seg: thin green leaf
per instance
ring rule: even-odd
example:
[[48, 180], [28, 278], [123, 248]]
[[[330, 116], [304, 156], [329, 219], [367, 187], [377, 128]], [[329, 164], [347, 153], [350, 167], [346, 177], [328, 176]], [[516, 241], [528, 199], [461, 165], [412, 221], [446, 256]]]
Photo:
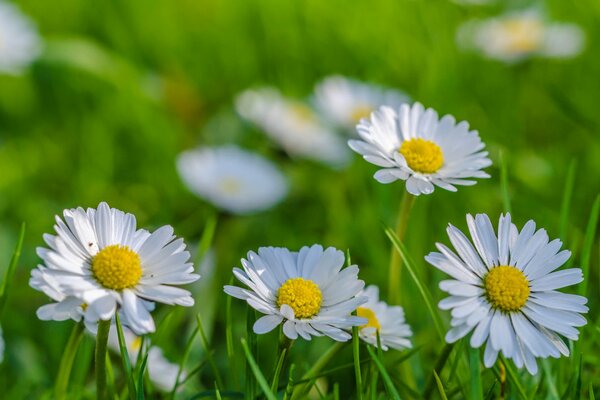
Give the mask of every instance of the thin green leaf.
[[434, 374], [440, 372], [441, 373], [454, 347], [454, 343], [447, 343], [442, 350], [434, 367], [432, 371], [432, 374], [428, 380], [425, 389], [423, 393], [423, 397], [427, 399], [431, 396], [434, 388], [435, 379]]
[[589, 400], [595, 400], [595, 398], [593, 385], [590, 381], [589, 388]]
[[354, 326], [352, 329], [352, 336], [353, 358], [355, 375], [356, 389], [356, 395], [359, 400], [362, 400], [363, 391], [362, 384], [362, 376], [360, 362], [360, 339], [358, 335], [358, 327]]
[[582, 283], [578, 287], [578, 294], [584, 296], [587, 294], [587, 289], [590, 278], [589, 272], [591, 255], [595, 237], [600, 211], [600, 196], [597, 196], [592, 207], [588, 221], [582, 250], [581, 263], [581, 267], [584, 279]]
[[18, 240], [14, 250], [7, 270], [5, 274], [4, 278], [0, 287], [0, 321], [1, 321], [7, 301], [9, 292], [10, 284], [11, 283], [21, 254], [24, 238], [25, 236], [26, 224], [22, 223], [19, 234]]
[[[434, 378], [436, 382], [439, 393], [442, 400], [448, 400], [443, 384], [436, 371], [433, 371]], [[477, 399], [481, 399], [481, 396], [480, 398]]]
[[574, 157], [570, 162], [565, 183], [565, 186], [563, 190], [563, 196], [561, 205], [559, 225], [559, 236], [563, 241], [566, 240], [567, 232], [569, 221], [570, 212], [572, 196], [574, 190], [574, 186], [576, 175], [577, 165], [577, 161]]
[[242, 338], [241, 342], [246, 358], [256, 380], [263, 391], [266, 398], [270, 400], [277, 400], [277, 398], [270, 388], [266, 380], [249, 349], [248, 344], [244, 338]]
[[144, 356], [138, 372], [138, 377], [137, 396], [137, 400], [144, 400], [145, 398], [144, 383], [145, 371], [146, 371], [149, 352], [146, 352]]
[[197, 322], [197, 326], [204, 349], [206, 353], [208, 362], [214, 375], [219, 388], [224, 388], [223, 382], [221, 378], [220, 373], [218, 369], [212, 353], [209, 348], [209, 344], [206, 337], [200, 315], [197, 315], [196, 318]]
[[506, 375], [511, 386], [515, 388], [517, 393], [520, 398], [524, 400], [528, 398], [526, 393], [521, 383], [518, 375], [514, 369], [513, 366], [507, 363], [503, 356], [500, 356], [506, 371]]
[[55, 399], [60, 400], [66, 398], [67, 390], [74, 360], [83, 337], [84, 329], [83, 321], [75, 324], [72, 331], [62, 356], [60, 362], [55, 385]]
[[560, 397], [558, 390], [555, 383], [556, 381], [551, 369], [550, 363], [548, 359], [542, 359], [541, 362], [547, 389], [554, 400], [555, 399], [559, 399]]
[[284, 348], [281, 352], [277, 363], [276, 366], [271, 385], [271, 391], [276, 392], [278, 387], [280, 374], [283, 367], [284, 361], [285, 360], [288, 349]]
[[372, 348], [372, 346], [367, 346], [367, 349], [381, 376], [388, 394], [392, 399], [399, 400], [400, 396], [383, 364]]
[[469, 355], [469, 362], [471, 381], [470, 391], [471, 399], [478, 400], [483, 398], [483, 391], [481, 379], [480, 358], [480, 350], [472, 348], [469, 345], [468, 349]]
[[132, 400], [135, 400], [137, 396], [136, 391], [135, 380], [132, 369], [130, 359], [128, 354], [127, 345], [124, 336], [122, 325], [120, 319], [119, 313], [115, 313], [116, 327], [118, 338], [121, 359], [128, 387], [129, 398]]
[[288, 382], [284, 392], [284, 395], [283, 400], [288, 400], [291, 398], [294, 391], [294, 380], [295, 364], [292, 363], [290, 366], [288, 376]]
[[170, 394], [170, 399], [174, 399], [179, 383], [182, 374], [186, 364], [193, 345], [195, 339], [199, 332], [199, 327], [198, 324], [190, 336], [186, 344], [183, 355], [179, 364], [178, 370], [174, 384]]
[[504, 152], [500, 151], [499, 157], [500, 161], [500, 173], [501, 187], [502, 199], [504, 211], [510, 213], [511, 211], [510, 188], [509, 189], [508, 169], [506, 159], [507, 158]]
[[[213, 398], [217, 395], [215, 390], [207, 390], [196, 394], [189, 398], [188, 400], [195, 400], [203, 398]], [[223, 398], [232, 398], [239, 399], [244, 398], [244, 394], [240, 392], [230, 391], [220, 390], [219, 395]]]
[[[255, 312], [253, 308], [248, 305], [247, 307], [246, 324], [246, 336], [249, 343], [249, 347], [250, 351], [253, 355], [257, 354], [257, 340], [256, 336], [253, 331], [253, 326], [255, 319]], [[245, 394], [247, 400], [252, 400], [255, 398], [256, 388], [256, 381], [250, 373], [249, 374], [251, 368], [250, 363], [246, 360], [245, 379]]]
[[444, 326], [441, 318], [433, 302], [433, 298], [426, 285], [417, 273], [414, 264], [407, 251], [403, 243], [398, 238], [395, 232], [391, 228], [386, 228], [385, 232], [403, 261], [405, 266], [416, 285], [424, 301], [432, 319], [437, 332], [440, 339], [444, 340], [445, 332]]
[[215, 395], [217, 399], [218, 400], [222, 400], [222, 398], [217, 384], [215, 381]]
[[194, 263], [196, 265], [200, 264], [211, 247], [216, 229], [218, 219], [218, 215], [215, 213], [210, 216], [206, 223], [201, 237], [198, 245], [198, 249]]

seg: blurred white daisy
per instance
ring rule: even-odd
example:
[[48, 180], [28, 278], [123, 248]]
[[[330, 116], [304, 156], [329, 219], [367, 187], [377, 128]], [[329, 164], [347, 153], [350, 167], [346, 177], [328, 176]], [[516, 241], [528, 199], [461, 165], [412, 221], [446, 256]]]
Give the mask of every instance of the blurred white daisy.
[[20, 72], [39, 56], [41, 48], [41, 40], [33, 23], [24, 15], [20, 11], [15, 5], [0, 0], [0, 72], [14, 74]]
[[276, 90], [269, 87], [257, 90], [248, 90], [239, 95], [236, 101], [236, 108], [239, 114], [256, 125], [291, 156], [313, 159], [334, 166], [340, 166], [346, 164], [349, 159], [349, 154], [342, 138], [323, 124], [314, 111], [302, 102], [285, 98]]
[[342, 76], [330, 76], [321, 81], [315, 88], [315, 106], [324, 116], [328, 120], [341, 127], [354, 130], [357, 123], [363, 118], [368, 118], [372, 112], [381, 106], [385, 105], [396, 108], [409, 101], [409, 97], [402, 92], [381, 87], [346, 78]]
[[467, 22], [459, 29], [457, 37], [459, 45], [479, 51], [489, 58], [510, 62], [517, 61], [532, 56], [538, 56], [552, 58], [566, 58], [575, 56], [583, 50], [585, 36], [583, 32], [576, 24], [560, 23], [550, 23], [536, 10], [526, 10], [485, 20], [476, 20]]
[[178, 157], [177, 164], [180, 175], [185, 183], [194, 193], [210, 202], [217, 207], [238, 214], [246, 214], [268, 209], [278, 203], [286, 196], [288, 189], [286, 178], [273, 163], [257, 154], [251, 153], [234, 146], [208, 147], [184, 152]]
[[87, 322], [111, 319], [119, 308], [134, 332], [141, 334], [155, 331], [155, 325], [146, 303], [150, 301], [187, 306], [193, 305], [194, 301], [189, 292], [173, 285], [187, 284], [195, 281], [200, 277], [193, 273], [193, 265], [188, 262], [190, 256], [182, 239], [176, 239], [171, 226], [164, 226], [152, 233], [142, 229], [137, 230], [135, 216], [110, 207], [102, 202], [97, 209], [70, 209], [63, 211], [64, 221], [57, 216], [55, 228], [57, 235], [43, 235], [49, 248], [38, 248], [38, 253], [46, 266], [39, 266], [38, 270], [46, 282], [55, 282], [65, 300], [75, 296], [85, 307], [84, 314]]
[[391, 306], [384, 302], [379, 300], [379, 290], [377, 286], [371, 285], [358, 295], [367, 297], [369, 301], [357, 308], [357, 315], [368, 320], [367, 324], [361, 326], [359, 330], [359, 337], [366, 342], [377, 347], [377, 332], [379, 332], [379, 336], [381, 347], [384, 350], [391, 348], [399, 350], [412, 347], [410, 340], [412, 333], [410, 326], [406, 324], [403, 309], [399, 306]]
[[484, 356], [484, 363], [488, 368], [494, 365], [499, 352], [512, 359], [518, 368], [525, 366], [532, 375], [537, 373], [536, 358], [569, 356], [569, 349], [560, 336], [577, 341], [579, 333], [576, 328], [586, 324], [586, 319], [579, 314], [588, 312], [586, 297], [562, 293], [556, 290], [582, 282], [583, 278], [581, 269], [574, 268], [555, 271], [571, 257], [568, 250], [560, 250], [562, 243], [557, 239], [550, 241], [545, 229], [536, 230], [535, 222], [529, 220], [520, 232], [511, 222], [510, 213], [499, 217], [498, 238], [489, 219], [486, 214], [479, 214], [474, 218], [468, 214], [467, 221], [474, 247], [466, 236], [454, 226], [449, 225], [447, 232], [457, 254], [442, 244], [437, 244], [439, 252], [433, 252], [425, 257], [428, 262], [454, 279], [440, 282], [440, 288], [451, 295], [439, 303], [440, 309], [452, 309], [452, 329], [446, 334], [446, 341], [452, 343], [474, 331], [469, 341], [472, 347], [477, 348], [487, 341]]
[[472, 178], [489, 178], [488, 174], [480, 169], [490, 166], [491, 162], [477, 131], [470, 131], [468, 122], [464, 121], [457, 124], [453, 116], [447, 114], [440, 119], [436, 111], [430, 108], [425, 110], [419, 102], [411, 106], [403, 104], [398, 111], [384, 106], [371, 114], [370, 120], [363, 119], [357, 128], [361, 140], [351, 140], [347, 143], [356, 152], [362, 155], [365, 160], [382, 168], [375, 173], [374, 178], [381, 183], [390, 183], [399, 179], [406, 181], [406, 190], [414, 195], [433, 193], [435, 185], [450, 191], [457, 191], [455, 185], [472, 185], [476, 183]]
[[299, 336], [309, 341], [312, 336], [328, 336], [337, 341], [346, 341], [352, 337], [344, 329], [368, 323], [366, 319], [350, 315], [360, 305], [367, 301], [366, 297], [357, 296], [364, 286], [364, 281], [357, 279], [358, 268], [355, 264], [342, 270], [345, 259], [343, 252], [331, 247], [325, 250], [319, 244], [308, 247], [304, 247], [298, 252], [292, 252], [285, 248], [268, 247], [259, 249], [258, 254], [249, 251], [247, 259], [240, 260], [244, 269], [234, 268], [233, 273], [238, 280], [246, 285], [248, 289], [228, 285], [223, 288], [227, 294], [246, 301], [251, 307], [266, 315], [258, 319], [254, 325], [254, 333], [261, 334], [269, 332], [284, 321], [283, 332], [289, 339], [295, 339]]
[[[150, 379], [155, 387], [164, 392], [171, 391], [175, 384], [179, 368], [178, 364], [172, 363], [166, 359], [161, 349], [155, 346], [151, 346], [148, 351], [147, 368], [147, 372]], [[142, 337], [138, 336], [126, 327], [123, 327], [123, 334], [125, 341], [129, 358], [132, 365], [136, 365], [141, 349], [142, 341]], [[108, 345], [114, 352], [119, 353], [120, 349], [116, 327], [113, 323], [110, 330]], [[187, 374], [183, 370], [180, 379], [184, 379]]]

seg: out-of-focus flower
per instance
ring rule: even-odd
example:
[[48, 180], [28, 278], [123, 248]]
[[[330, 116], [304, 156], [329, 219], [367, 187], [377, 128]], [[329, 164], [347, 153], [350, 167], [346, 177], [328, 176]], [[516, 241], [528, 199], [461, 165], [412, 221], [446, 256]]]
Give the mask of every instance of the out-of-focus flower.
[[[166, 392], [171, 391], [175, 384], [179, 368], [178, 365], [167, 360], [159, 347], [151, 346], [148, 351], [147, 369], [148, 375], [153, 384], [160, 390]], [[140, 353], [142, 342], [142, 337], [135, 335], [132, 331], [123, 326], [123, 334], [125, 341], [129, 358], [132, 365], [136, 364]], [[120, 350], [116, 326], [113, 324], [110, 329], [108, 345], [115, 352], [119, 354]], [[187, 374], [183, 370], [180, 379], [184, 379]]]
[[273, 163], [257, 154], [251, 153], [234, 146], [208, 147], [184, 152], [178, 157], [177, 164], [180, 175], [190, 190], [219, 208], [238, 214], [247, 214], [268, 209], [281, 201], [288, 192], [288, 186], [286, 178]]
[[135, 217], [101, 203], [97, 209], [70, 209], [63, 211], [64, 221], [57, 215], [55, 229], [57, 235], [43, 235], [49, 248], [38, 248], [38, 254], [45, 263], [32, 272], [32, 287], [43, 291], [60, 303], [42, 307], [42, 315], [50, 319], [61, 319], [72, 318], [80, 306], [87, 323], [92, 324], [100, 320], [111, 320], [119, 308], [127, 322], [128, 326], [138, 334], [153, 332], [156, 326], [149, 310], [151, 306], [146, 303], [155, 301], [174, 305], [191, 306], [194, 302], [189, 291], [173, 286], [194, 282], [200, 277], [193, 273], [193, 265], [188, 262], [190, 256], [182, 239], [176, 239], [171, 226], [164, 226], [152, 233], [142, 229], [136, 229]]
[[369, 301], [357, 308], [357, 315], [368, 320], [367, 324], [360, 327], [359, 332], [359, 337], [366, 342], [374, 346], [378, 346], [377, 338], [378, 331], [382, 350], [388, 350], [388, 348], [393, 348], [399, 350], [412, 347], [410, 340], [412, 333], [410, 326], [406, 324], [402, 307], [398, 306], [391, 306], [384, 302], [379, 300], [379, 290], [377, 286], [371, 285], [358, 295], [360, 296], [366, 296]]
[[582, 51], [585, 39], [583, 31], [575, 24], [549, 22], [536, 10], [525, 10], [527, 11], [516, 12], [485, 20], [475, 20], [465, 23], [459, 30], [457, 36], [458, 44], [465, 48], [477, 50], [489, 58], [501, 60], [507, 62], [515, 62], [531, 56], [536, 56], [552, 58], [567, 58], [575, 56]]
[[563, 243], [557, 239], [550, 241], [545, 229], [536, 230], [535, 222], [529, 220], [520, 232], [511, 222], [510, 213], [500, 217], [497, 236], [487, 215], [479, 214], [474, 218], [467, 214], [467, 221], [473, 244], [459, 229], [449, 224], [447, 232], [457, 254], [442, 244], [437, 244], [438, 252], [431, 252], [425, 259], [431, 264], [454, 279], [440, 282], [440, 289], [451, 295], [439, 303], [440, 309], [452, 309], [452, 329], [446, 334], [446, 341], [452, 343], [472, 332], [470, 343], [472, 347], [477, 348], [487, 341], [484, 356], [484, 365], [489, 368], [495, 363], [499, 352], [512, 359], [518, 368], [525, 366], [532, 375], [537, 373], [536, 358], [569, 356], [569, 349], [560, 336], [577, 341], [579, 333], [576, 328], [586, 324], [586, 319], [579, 314], [588, 312], [586, 297], [562, 293], [556, 290], [582, 282], [583, 278], [581, 269], [573, 268], [556, 271], [570, 256], [570, 250], [559, 251]]
[[39, 56], [42, 45], [41, 40], [33, 23], [24, 15], [20, 11], [15, 5], [0, 0], [0, 72], [15, 74], [19, 73]]
[[322, 81], [315, 87], [315, 104], [318, 111], [328, 120], [341, 127], [354, 130], [357, 123], [363, 118], [368, 118], [372, 112], [381, 106], [385, 105], [396, 108], [409, 101], [409, 97], [403, 92], [365, 83], [339, 76], [329, 76]]
[[364, 282], [357, 278], [359, 268], [355, 265], [342, 269], [345, 258], [343, 252], [331, 247], [325, 250], [319, 244], [309, 247], [305, 246], [298, 252], [292, 252], [285, 248], [264, 247], [259, 249], [258, 253], [248, 252], [248, 259], [242, 259], [243, 270], [238, 268], [233, 269], [234, 276], [249, 289], [226, 285], [224, 289], [227, 294], [246, 301], [253, 308], [266, 315], [258, 319], [254, 325], [254, 333], [261, 334], [269, 332], [284, 321], [283, 332], [289, 339], [295, 339], [299, 336], [309, 341], [312, 336], [328, 336], [337, 341], [346, 341], [352, 337], [344, 330], [367, 323], [366, 319], [350, 314], [368, 299], [363, 296], [357, 296], [364, 286]]
[[276, 90], [269, 87], [257, 90], [248, 90], [239, 95], [236, 101], [236, 108], [239, 114], [256, 125], [291, 156], [313, 159], [334, 166], [342, 166], [349, 160], [349, 153], [342, 139], [334, 132], [324, 125], [317, 115], [312, 109], [302, 102], [285, 98]]
[[457, 124], [453, 116], [446, 115], [440, 119], [436, 111], [430, 108], [426, 109], [419, 103], [415, 103], [412, 107], [404, 103], [398, 111], [388, 107], [382, 107], [371, 114], [370, 120], [363, 119], [357, 128], [361, 140], [349, 140], [349, 145], [354, 151], [362, 155], [365, 160], [382, 168], [375, 173], [374, 178], [381, 183], [389, 183], [399, 180], [406, 180], [406, 190], [414, 195], [429, 194], [434, 191], [434, 185], [450, 191], [457, 191], [455, 185], [473, 185], [477, 182], [470, 178], [486, 178], [490, 176], [481, 169], [492, 165], [477, 131], [470, 131], [468, 123], [464, 121]]

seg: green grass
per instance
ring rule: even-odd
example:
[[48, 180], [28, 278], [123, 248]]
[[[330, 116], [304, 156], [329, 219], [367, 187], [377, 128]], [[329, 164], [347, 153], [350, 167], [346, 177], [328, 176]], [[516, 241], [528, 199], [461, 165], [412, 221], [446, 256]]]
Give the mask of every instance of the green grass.
[[[600, 388], [599, 249], [596, 228], [599, 213], [600, 157], [598, 98], [600, 91], [600, 4], [595, 0], [571, 2], [547, 0], [546, 11], [553, 18], [577, 23], [587, 32], [587, 50], [577, 59], [561, 61], [534, 60], [510, 66], [457, 50], [454, 40], [456, 28], [468, 18], [491, 16], [502, 10], [504, 1], [489, 7], [464, 7], [448, 1], [382, 0], [373, 2], [248, 0], [90, 2], [82, 0], [24, 0], [18, 4], [36, 21], [48, 44], [42, 57], [23, 76], [0, 76], [0, 276], [12, 276], [11, 261], [24, 220], [28, 227], [13, 278], [2, 283], [2, 328], [7, 351], [0, 367], [0, 399], [52, 398], [58, 368], [74, 323], [39, 321], [34, 311], [48, 300], [28, 286], [30, 271], [40, 262], [35, 251], [64, 208], [95, 206], [101, 201], [135, 214], [140, 226], [151, 229], [170, 223], [191, 248], [197, 261], [212, 248], [217, 266], [190, 288], [198, 301], [193, 311], [159, 305], [154, 314], [160, 332], [150, 337], [173, 363], [182, 363], [191, 376], [182, 379], [174, 398], [252, 398], [249, 392], [291, 398], [294, 382], [311, 378], [314, 398], [357, 398], [355, 373], [362, 373], [363, 398], [415, 398], [430, 381], [432, 398], [496, 397], [503, 389], [509, 398], [594, 398]], [[381, 357], [361, 344], [355, 369], [352, 345], [341, 349], [313, 376], [305, 376], [334, 343], [326, 338], [297, 341], [286, 356], [288, 365], [280, 367], [276, 391], [270, 388], [278, 360], [278, 332], [246, 337], [246, 305], [235, 299], [229, 303], [221, 287], [231, 281], [231, 270], [248, 251], [268, 244], [296, 249], [314, 243], [350, 250], [365, 282], [379, 285], [385, 294], [392, 235], [381, 226], [394, 227], [404, 185], [381, 185], [371, 178], [376, 168], [356, 157], [348, 168], [336, 170], [281, 154], [261, 133], [239, 120], [232, 108], [233, 96], [246, 88], [265, 84], [280, 87], [287, 95], [307, 97], [316, 81], [333, 72], [405, 90], [413, 99], [469, 122], [485, 141], [495, 164], [487, 170], [493, 177], [453, 193], [437, 189], [433, 195], [419, 198], [413, 207], [405, 240], [395, 243], [405, 257], [399, 301], [414, 332], [415, 353], [388, 351]], [[514, 368], [509, 360], [505, 372], [475, 364], [477, 355], [468, 350], [468, 343], [456, 345], [443, 369], [434, 371], [450, 316], [436, 307], [443, 295], [436, 284], [445, 277], [422, 259], [438, 242], [449, 243], [445, 230], [449, 222], [464, 230], [466, 213], [487, 212], [493, 220], [508, 208], [519, 227], [532, 218], [573, 252], [571, 264], [585, 267], [586, 284], [569, 291], [589, 294], [590, 314], [571, 357], [544, 361], [536, 378]], [[177, 175], [174, 160], [179, 151], [201, 144], [219, 144], [235, 142], [275, 160], [290, 179], [291, 193], [283, 203], [268, 212], [241, 218], [221, 214], [186, 190]], [[72, 398], [94, 399], [93, 339], [84, 336], [75, 355], [68, 392]], [[121, 395], [127, 386], [147, 389], [147, 398], [166, 398], [141, 374], [123, 373], [121, 356], [111, 353], [108, 390]], [[370, 389], [371, 370], [379, 373], [375, 394]], [[400, 380], [408, 370], [413, 380]]]

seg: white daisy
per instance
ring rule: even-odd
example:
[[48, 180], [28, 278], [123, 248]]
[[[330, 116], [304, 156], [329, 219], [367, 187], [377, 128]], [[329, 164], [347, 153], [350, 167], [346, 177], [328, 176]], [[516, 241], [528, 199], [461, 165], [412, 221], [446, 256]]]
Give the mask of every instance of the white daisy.
[[257, 320], [254, 326], [254, 333], [261, 334], [269, 332], [284, 321], [283, 332], [289, 339], [295, 339], [299, 336], [309, 341], [312, 336], [328, 336], [337, 341], [345, 341], [352, 337], [344, 329], [365, 324], [368, 320], [350, 315], [360, 305], [367, 301], [366, 297], [356, 296], [364, 286], [364, 282], [357, 278], [358, 268], [355, 264], [342, 270], [345, 258], [343, 252], [331, 247], [325, 250], [319, 244], [308, 247], [304, 247], [298, 252], [292, 252], [285, 248], [268, 247], [259, 249], [258, 254], [249, 251], [247, 260], [241, 259], [243, 270], [234, 267], [233, 272], [238, 280], [246, 285], [249, 289], [244, 289], [234, 286], [224, 286], [225, 293], [244, 300], [253, 308], [266, 315]]
[[529, 220], [520, 232], [511, 222], [510, 213], [500, 217], [497, 238], [488, 216], [481, 213], [474, 218], [468, 214], [467, 221], [474, 247], [466, 236], [454, 226], [449, 225], [447, 232], [457, 254], [442, 244], [437, 244], [439, 252], [433, 252], [424, 258], [431, 264], [454, 279], [440, 282], [440, 288], [451, 295], [439, 303], [440, 309], [452, 309], [452, 329], [446, 334], [446, 341], [452, 343], [473, 331], [470, 341], [471, 346], [477, 348], [487, 341], [484, 356], [484, 363], [488, 368], [494, 364], [500, 351], [507, 358], [512, 358], [518, 368], [525, 366], [532, 375], [537, 373], [536, 358], [569, 356], [569, 349], [560, 336], [577, 341], [579, 333], [576, 328], [586, 324], [586, 320], [579, 314], [588, 312], [586, 297], [562, 293], [558, 289], [579, 283], [583, 280], [581, 269], [575, 268], [554, 271], [566, 262], [570, 255], [568, 250], [559, 251], [563, 243], [557, 239], [550, 241], [545, 229], [536, 230], [535, 222]]
[[[175, 384], [179, 368], [178, 364], [172, 363], [165, 357], [161, 349], [152, 345], [148, 351], [147, 370], [148, 375], [154, 386], [160, 390], [166, 392], [171, 391]], [[129, 358], [132, 365], [136, 364], [140, 353], [142, 342], [142, 337], [138, 336], [126, 327], [123, 327], [123, 333]], [[119, 354], [120, 350], [116, 326], [111, 324], [108, 345], [115, 352]], [[184, 379], [187, 374], [183, 370], [180, 379]]]
[[526, 10], [486, 20], [476, 20], [467, 22], [459, 29], [457, 37], [458, 43], [464, 47], [480, 51], [487, 57], [508, 62], [514, 62], [532, 56], [538, 56], [552, 58], [566, 58], [575, 56], [582, 51], [584, 43], [584, 33], [577, 25], [564, 23], [548, 23], [538, 10]]
[[39, 265], [38, 268], [32, 270], [29, 285], [33, 288], [44, 293], [54, 301], [54, 302], [39, 307], [36, 313], [38, 318], [46, 321], [50, 320], [57, 321], [71, 320], [80, 321], [84, 313], [84, 308], [87, 307], [83, 301], [77, 297], [66, 295], [61, 289], [56, 277], [47, 270], [49, 269]]
[[0, 0], [0, 71], [3, 72], [13, 74], [20, 72], [39, 56], [41, 48], [41, 40], [32, 22], [14, 5]]
[[238, 214], [246, 214], [271, 208], [285, 197], [288, 191], [288, 185], [285, 177], [274, 164], [259, 155], [251, 153], [234, 146], [203, 148], [184, 152], [178, 158], [177, 162], [178, 170], [184, 182], [194, 193], [210, 202], [217, 207]]
[[265, 88], [258, 90], [249, 90], [240, 94], [236, 100], [236, 108], [239, 114], [259, 127], [269, 137], [286, 151], [289, 155], [316, 160], [334, 166], [340, 166], [346, 164], [349, 159], [349, 154], [343, 140], [320, 121], [318, 117], [308, 106], [301, 102], [284, 98], [277, 90], [270, 88]]
[[412, 333], [410, 326], [406, 324], [403, 309], [399, 306], [391, 306], [384, 302], [379, 300], [379, 290], [377, 286], [371, 285], [359, 294], [367, 297], [369, 301], [357, 308], [357, 315], [368, 320], [367, 324], [360, 327], [359, 332], [359, 337], [366, 342], [377, 347], [377, 332], [379, 332], [380, 345], [383, 350], [388, 350], [388, 348], [393, 348], [399, 350], [412, 347], [410, 340]]
[[335, 124], [344, 128], [353, 130], [357, 123], [363, 118], [368, 118], [371, 112], [384, 105], [396, 108], [409, 101], [409, 97], [402, 92], [360, 82], [340, 76], [331, 76], [326, 78], [315, 87], [315, 103], [318, 110], [329, 120]]
[[142, 229], [137, 230], [135, 216], [110, 207], [105, 203], [101, 203], [97, 210], [78, 208], [63, 211], [64, 221], [57, 216], [55, 228], [57, 235], [43, 235], [49, 248], [38, 248], [38, 254], [46, 265], [38, 267], [39, 274], [43, 275], [46, 282], [55, 282], [65, 298], [75, 297], [86, 305], [84, 315], [87, 322], [111, 319], [119, 308], [135, 333], [141, 334], [155, 331], [155, 325], [149, 311], [147, 301], [192, 306], [194, 301], [189, 292], [174, 286], [194, 282], [200, 277], [193, 273], [193, 265], [188, 262], [190, 256], [182, 239], [176, 239], [171, 226], [164, 226], [152, 233]]
[[357, 127], [358, 134], [362, 140], [351, 140], [347, 143], [356, 152], [362, 155], [365, 160], [383, 168], [375, 173], [374, 178], [381, 183], [390, 183], [400, 179], [406, 181], [407, 191], [414, 195], [429, 194], [434, 191], [434, 185], [450, 191], [456, 191], [455, 185], [472, 185], [476, 183], [472, 178], [489, 178], [488, 174], [480, 169], [490, 166], [491, 162], [477, 131], [470, 131], [468, 123], [464, 121], [457, 124], [453, 116], [447, 114], [440, 119], [436, 111], [430, 108], [425, 110], [421, 103], [415, 103], [412, 107], [404, 103], [398, 111], [384, 106], [371, 114], [370, 120], [363, 119]]

